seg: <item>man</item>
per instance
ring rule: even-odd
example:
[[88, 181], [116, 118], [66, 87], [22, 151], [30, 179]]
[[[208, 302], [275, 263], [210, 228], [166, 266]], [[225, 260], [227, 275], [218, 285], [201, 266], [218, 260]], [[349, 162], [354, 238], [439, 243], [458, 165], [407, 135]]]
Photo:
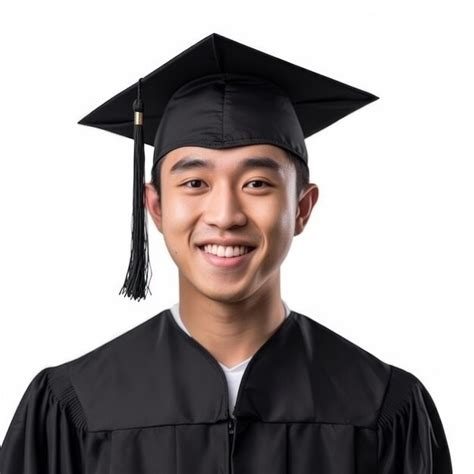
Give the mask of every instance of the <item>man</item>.
[[[318, 187], [309, 181], [305, 138], [377, 98], [373, 95], [290, 64], [213, 33], [142, 80], [98, 108], [79, 122], [134, 138], [134, 203], [131, 259], [122, 293], [138, 300], [148, 292], [148, 256], [145, 205], [179, 270], [179, 303], [76, 360], [42, 370], [30, 384], [12, 420], [0, 454], [0, 471], [4, 474], [62, 473], [181, 474], [222, 473], [306, 473], [339, 474], [452, 473], [450, 454], [439, 415], [427, 389], [415, 375], [384, 362], [305, 315], [289, 309], [280, 294], [280, 268], [294, 237], [304, 230], [318, 197]], [[144, 184], [144, 142], [155, 146], [151, 182]], [[127, 109], [136, 90], [133, 125]]]

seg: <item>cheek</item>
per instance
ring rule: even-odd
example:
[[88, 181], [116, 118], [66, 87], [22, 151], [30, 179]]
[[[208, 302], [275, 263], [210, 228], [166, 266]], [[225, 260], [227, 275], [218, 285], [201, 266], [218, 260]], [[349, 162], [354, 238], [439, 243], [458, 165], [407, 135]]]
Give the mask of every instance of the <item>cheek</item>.
[[187, 200], [175, 199], [163, 206], [163, 224], [167, 231], [171, 233], [177, 232], [181, 232], [187, 228], [193, 221], [196, 210], [185, 201]]
[[167, 248], [175, 262], [180, 259], [180, 255], [185, 258], [190, 238], [195, 220], [192, 208], [182, 200], [174, 199], [173, 201], [165, 202], [162, 209], [162, 221], [163, 235]]
[[294, 218], [291, 207], [288, 202], [276, 201], [273, 204], [255, 208], [253, 214], [254, 221], [261, 231], [266, 237], [269, 247], [274, 249], [275, 252], [280, 253], [287, 245], [287, 241], [290, 240], [294, 232]]

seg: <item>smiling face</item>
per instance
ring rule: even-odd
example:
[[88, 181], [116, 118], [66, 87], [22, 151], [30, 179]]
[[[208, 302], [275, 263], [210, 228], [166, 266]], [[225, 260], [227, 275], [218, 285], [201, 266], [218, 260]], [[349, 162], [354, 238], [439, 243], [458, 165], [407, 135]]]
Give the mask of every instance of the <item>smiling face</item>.
[[[298, 203], [296, 199], [296, 172], [293, 164], [282, 149], [272, 145], [260, 144], [222, 149], [213, 149], [191, 146], [174, 149], [162, 158], [161, 171], [161, 192], [159, 197], [151, 183], [146, 183], [146, 201], [148, 210], [159, 231], [163, 234], [166, 245], [179, 270], [180, 288], [190, 294], [197, 292], [213, 300], [235, 302], [247, 298], [259, 291], [271, 291], [278, 288], [280, 267], [288, 252], [294, 235], [299, 234], [305, 226], [318, 195], [316, 185], [311, 184], [301, 195]], [[246, 252], [243, 256], [230, 257], [235, 254]], [[218, 251], [216, 256], [209, 253]]]

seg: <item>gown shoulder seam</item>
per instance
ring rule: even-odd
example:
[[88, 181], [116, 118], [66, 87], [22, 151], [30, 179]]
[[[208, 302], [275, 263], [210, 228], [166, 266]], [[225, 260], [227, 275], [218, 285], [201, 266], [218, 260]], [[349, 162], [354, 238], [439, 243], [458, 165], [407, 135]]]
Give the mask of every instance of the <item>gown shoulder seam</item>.
[[390, 375], [376, 422], [377, 429], [387, 426], [393, 418], [395, 416], [400, 413], [403, 413], [410, 403], [410, 398], [413, 394], [413, 390], [419, 380], [411, 373], [395, 366], [389, 364], [390, 370]]
[[58, 366], [56, 367], [51, 367], [46, 370], [47, 383], [49, 391], [59, 405], [65, 412], [75, 427], [80, 431], [88, 431], [86, 417], [81, 403], [72, 384], [67, 367], [68, 366]]

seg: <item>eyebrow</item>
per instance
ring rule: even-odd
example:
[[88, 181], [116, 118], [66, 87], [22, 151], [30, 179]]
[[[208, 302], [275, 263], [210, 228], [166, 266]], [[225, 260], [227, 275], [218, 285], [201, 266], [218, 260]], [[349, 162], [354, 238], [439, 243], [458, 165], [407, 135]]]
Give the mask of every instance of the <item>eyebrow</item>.
[[[201, 168], [206, 169], [215, 169], [215, 164], [208, 160], [187, 156], [177, 161], [170, 169], [170, 174], [176, 174], [191, 169]], [[239, 169], [244, 170], [258, 168], [263, 168], [279, 172], [282, 170], [282, 166], [272, 158], [264, 156], [257, 156], [248, 158], [242, 161], [239, 166]]]

